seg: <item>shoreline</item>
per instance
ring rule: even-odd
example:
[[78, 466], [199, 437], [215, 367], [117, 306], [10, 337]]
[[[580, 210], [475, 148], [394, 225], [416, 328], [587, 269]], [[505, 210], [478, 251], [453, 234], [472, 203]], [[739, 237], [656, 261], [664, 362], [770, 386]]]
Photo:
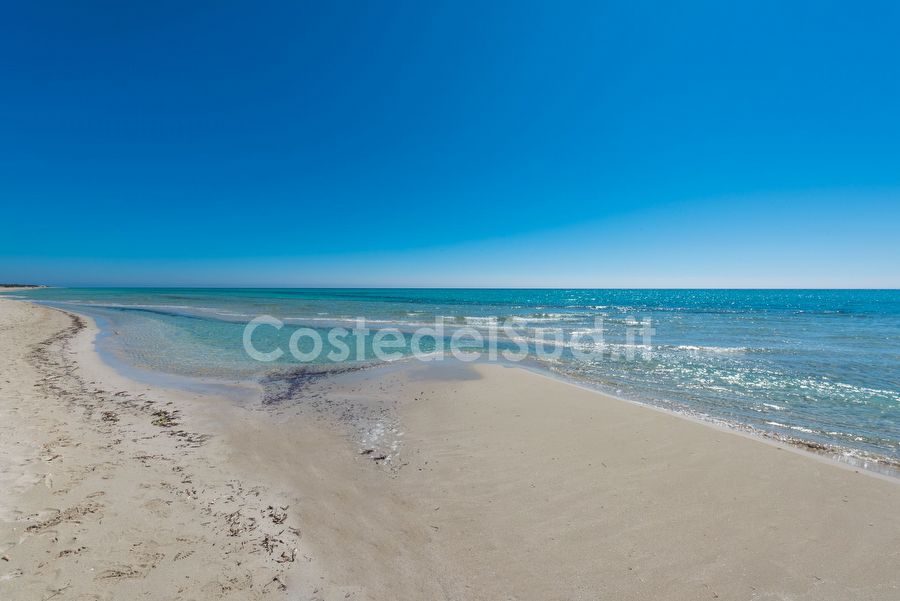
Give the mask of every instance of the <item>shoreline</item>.
[[[820, 361], [809, 348], [800, 352], [802, 369], [792, 369], [794, 351], [777, 351], [778, 346], [759, 341], [760, 348], [725, 333], [723, 339], [706, 337], [706, 346], [671, 346], [678, 341], [658, 345], [659, 361], [646, 369], [641, 364], [622, 369], [614, 365], [583, 368], [564, 359], [560, 364], [535, 360], [535, 367], [562, 380], [584, 385], [603, 394], [658, 408], [802, 448], [858, 467], [892, 475], [900, 474], [900, 457], [897, 450], [899, 431], [890, 417], [900, 400], [891, 384], [878, 384], [878, 377], [891, 377], [895, 369], [888, 364], [877, 370], [882, 356], [872, 351], [873, 373], [856, 365], [861, 358], [849, 352], [846, 369], [833, 367], [845, 355], [837, 348], [830, 361]], [[162, 292], [143, 299], [115, 288], [98, 296], [126, 303], [109, 305], [114, 308], [136, 307], [163, 314], [160, 326], [184, 326], [185, 344], [171, 346], [157, 334], [157, 324], [133, 328], [136, 336], [150, 335], [150, 344], [142, 344], [140, 338], [109, 336], [98, 348], [125, 373], [153, 384], [182, 377], [184, 386], [201, 388], [219, 380], [228, 387], [260, 378], [261, 370], [275, 366], [254, 363], [233, 343], [241, 334], [235, 330], [206, 331], [232, 322], [201, 316], [201, 322], [168, 323], [197, 302], [198, 311], [234, 315], [226, 300], [233, 296], [207, 298], [203, 294], [166, 299]], [[71, 309], [96, 319], [104, 331], [131, 327], [142, 322], [104, 310], [89, 309], [96, 295], [77, 291], [51, 295], [52, 299], [30, 299], [64, 311]], [[737, 353], [713, 354], [694, 359], [664, 349], [722, 349], [721, 343]], [[214, 345], [221, 350], [224, 363], [204, 344], [210, 334], [218, 341]], [[771, 299], [744, 299], [753, 307], [767, 307]], [[184, 363], [166, 359], [166, 349], [183, 354]], [[831, 298], [843, 316], [849, 299]], [[866, 328], [844, 325], [868, 341]], [[279, 371], [290, 371], [291, 365], [304, 366], [287, 361]], [[127, 355], [120, 352], [118, 340], [129, 348]], [[780, 305], [775, 304], [771, 318], [777, 320]], [[88, 306], [78, 306], [78, 298], [88, 299]], [[705, 318], [691, 327], [706, 328]], [[318, 298], [296, 290], [300, 298]], [[147, 364], [146, 372], [130, 364]], [[331, 309], [319, 306], [324, 316]], [[820, 329], [823, 323], [805, 324]], [[787, 377], [796, 370], [797, 379]]]
[[633, 399], [606, 391], [599, 386], [587, 381], [581, 381], [570, 376], [539, 368], [531, 369], [520, 364], [519, 368], [549, 379], [622, 402], [657, 411], [718, 430], [740, 435], [765, 444], [775, 445], [815, 459], [826, 461], [834, 465], [848, 469], [857, 470], [893, 480], [900, 480], [900, 461], [884, 456], [867, 456], [859, 450], [832, 445], [828, 445], [799, 438], [786, 437], [773, 432], [764, 431], [751, 425], [725, 419], [687, 409], [683, 410], [671, 409], [653, 402]]
[[[631, 398], [615, 393], [594, 382], [556, 371], [549, 366], [540, 365], [535, 362], [511, 363], [501, 360], [495, 364], [524, 370], [552, 380], [623, 402], [662, 412], [716, 429], [736, 433], [767, 444], [773, 444], [851, 469], [858, 469], [892, 479], [900, 479], [900, 461], [885, 455], [877, 455], [858, 449], [819, 442], [766, 430], [735, 420], [721, 418], [685, 407], [680, 409], [667, 407], [663, 401]], [[258, 395], [257, 400], [263, 400], [266, 393], [255, 380], [228, 380], [211, 377], [181, 376], [130, 365], [106, 351], [97, 348], [93, 351], [118, 374], [149, 385], [203, 393], [207, 395], [228, 397], [234, 402], [243, 392]], [[412, 363], [413, 357], [404, 357], [384, 364], [372, 362], [351, 366], [345, 369], [336, 365], [322, 370], [322, 378], [349, 370], [390, 369], [405, 369]], [[96, 323], [96, 318], [65, 308], [50, 306], [48, 307], [95, 323], [98, 338], [112, 334]], [[293, 368], [288, 366], [274, 371], [289, 374]], [[486, 363], [479, 358], [474, 364]], [[30, 299], [14, 299], [30, 303]], [[305, 379], [308, 374], [302, 374], [300, 379]]]
[[[61, 340], [68, 313], [32, 304], [0, 299], [2, 323], [7, 364], [0, 410], [14, 430], [3, 430], [1, 444], [21, 451], [3, 467], [5, 476], [18, 474], [5, 502], [14, 510], [2, 520], [0, 587], [20, 587], [35, 597], [93, 595], [99, 598], [255, 598], [305, 595], [327, 599], [542, 599], [606, 593], [622, 599], [772, 596], [805, 599], [892, 599], [900, 588], [900, 578], [893, 569], [900, 546], [900, 486], [896, 480], [765, 440], [522, 369], [482, 364], [405, 366], [349, 372], [301, 383], [300, 400], [263, 407], [131, 381], [106, 365], [95, 351], [91, 324]], [[165, 523], [186, 530], [186, 535], [166, 534]], [[25, 341], [42, 352], [22, 354]], [[57, 327], [54, 342], [40, 342]]]

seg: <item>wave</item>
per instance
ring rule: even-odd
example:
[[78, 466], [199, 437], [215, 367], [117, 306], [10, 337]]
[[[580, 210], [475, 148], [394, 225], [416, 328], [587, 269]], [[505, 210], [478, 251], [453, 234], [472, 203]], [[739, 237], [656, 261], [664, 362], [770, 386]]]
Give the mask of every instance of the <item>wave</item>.
[[821, 432], [817, 430], [812, 429], [801, 426], [785, 424], [773, 421], [766, 421], [765, 424], [781, 428], [783, 428], [801, 432], [808, 434], [821, 434]]
[[709, 346], [687, 345], [677, 345], [672, 347], [662, 346], [656, 348], [663, 349], [669, 348], [681, 351], [687, 351], [701, 353], [715, 353], [722, 354], [751, 352], [753, 349], [746, 347], [729, 347]]

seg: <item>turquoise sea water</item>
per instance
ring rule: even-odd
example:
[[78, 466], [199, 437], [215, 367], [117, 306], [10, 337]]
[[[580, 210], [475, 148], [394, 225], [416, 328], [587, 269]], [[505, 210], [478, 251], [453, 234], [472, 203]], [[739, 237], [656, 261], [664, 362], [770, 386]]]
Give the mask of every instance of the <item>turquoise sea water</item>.
[[[549, 345], [559, 356], [527, 359], [527, 364], [621, 396], [774, 434], [836, 447], [856, 456], [876, 456], [900, 461], [900, 291], [801, 290], [571, 290], [346, 289], [45, 289], [12, 293], [95, 317], [104, 333], [102, 348], [129, 365], [171, 374], [225, 379], [270, 378], [282, 368], [304, 368], [288, 353], [271, 364], [254, 361], [246, 353], [241, 339], [248, 319], [267, 314], [286, 322], [284, 328], [260, 327], [252, 338], [258, 350], [288, 349], [288, 338], [299, 327], [313, 327], [327, 339], [328, 327], [352, 328], [357, 317], [366, 317], [368, 328], [395, 327], [408, 339], [417, 328], [442, 323], [447, 338], [464, 326], [486, 334], [495, 321], [513, 327], [513, 335], [499, 334], [498, 348], [535, 348], [543, 327], [563, 332], [559, 343]], [[640, 349], [632, 360], [624, 360], [627, 323], [647, 318], [654, 330], [648, 349]], [[596, 332], [601, 318], [606, 352], [587, 361], [575, 357], [571, 334]], [[352, 333], [345, 338], [352, 351], [347, 361], [375, 361], [368, 336], [358, 350]], [[422, 350], [435, 351], [438, 336], [424, 337]], [[332, 362], [320, 358], [320, 370]]]

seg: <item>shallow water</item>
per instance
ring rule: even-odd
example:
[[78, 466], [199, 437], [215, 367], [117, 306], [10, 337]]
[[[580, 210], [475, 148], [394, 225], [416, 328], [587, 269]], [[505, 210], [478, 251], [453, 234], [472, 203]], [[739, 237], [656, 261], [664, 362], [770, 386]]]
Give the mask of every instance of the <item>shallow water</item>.
[[[288, 349], [288, 338], [299, 327], [308, 325], [324, 335], [331, 326], [352, 329], [357, 317], [366, 317], [368, 328], [397, 327], [407, 344], [416, 328], [442, 326], [444, 335], [423, 337], [422, 352], [434, 352], [462, 327], [471, 327], [486, 335], [494, 322], [508, 325], [512, 330], [499, 333], [498, 349], [516, 349], [523, 343], [532, 354], [528, 363], [620, 396], [747, 426], [761, 431], [900, 460], [900, 291], [802, 290], [602, 290], [198, 289], [65, 289], [57, 288], [12, 293], [93, 316], [103, 328], [102, 350], [130, 366], [172, 374], [228, 380], [271, 377], [273, 370], [304, 367], [287, 352], [275, 362], [255, 362], [246, 353], [241, 339], [248, 319], [267, 314], [286, 322], [281, 330], [263, 325], [253, 336], [254, 346], [261, 350]], [[648, 319], [654, 331], [647, 347], [638, 348], [631, 360], [624, 358], [630, 321]], [[596, 335], [601, 318], [605, 352], [583, 361], [571, 339], [576, 332]], [[350, 332], [345, 339], [352, 353], [344, 362], [375, 362], [370, 335], [359, 344]], [[535, 358], [541, 328], [554, 328], [563, 334], [559, 343], [542, 345], [558, 356]], [[334, 361], [321, 357], [314, 362], [321, 369]], [[323, 355], [336, 348], [325, 342]]]

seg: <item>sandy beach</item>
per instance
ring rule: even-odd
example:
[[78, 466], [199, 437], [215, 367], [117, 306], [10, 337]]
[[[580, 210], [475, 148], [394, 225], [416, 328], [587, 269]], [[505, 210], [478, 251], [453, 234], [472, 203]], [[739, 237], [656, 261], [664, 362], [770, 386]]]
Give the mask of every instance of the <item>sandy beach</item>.
[[27, 302], [0, 300], [0, 599], [353, 599], [398, 600], [450, 599], [517, 600], [631, 599], [890, 600], [900, 598], [900, 481], [837, 463], [801, 451], [609, 397], [521, 369], [492, 364], [406, 364], [356, 371], [304, 382], [299, 401], [266, 403], [249, 389], [245, 402], [153, 386], [127, 379], [107, 366], [93, 348], [97, 327], [88, 320]]

